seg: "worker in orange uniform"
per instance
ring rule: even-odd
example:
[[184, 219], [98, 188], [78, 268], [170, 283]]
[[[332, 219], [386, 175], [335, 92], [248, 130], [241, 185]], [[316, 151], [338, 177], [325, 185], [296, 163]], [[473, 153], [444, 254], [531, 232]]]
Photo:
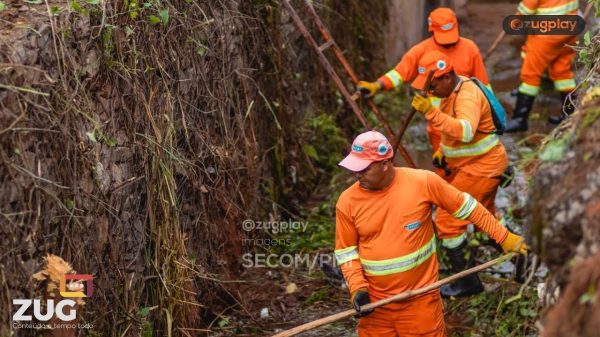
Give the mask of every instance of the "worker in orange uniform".
[[[575, 51], [571, 46], [575, 45], [577, 37], [573, 35], [528, 35], [524, 48], [525, 52], [521, 70], [521, 83], [518, 89], [516, 104], [513, 112], [512, 119], [507, 122], [506, 132], [526, 131], [528, 127], [527, 121], [535, 99], [540, 90], [541, 77], [548, 69], [549, 77], [553, 80], [555, 89], [560, 92], [564, 112], [570, 114], [574, 111], [574, 107], [567, 96], [576, 86], [572, 69], [572, 63], [576, 55]], [[579, 7], [577, 0], [522, 0], [518, 6], [518, 14], [525, 15], [576, 15]], [[556, 125], [564, 119], [563, 115], [550, 117], [548, 121]]]
[[[373, 96], [380, 90], [388, 91], [404, 83], [409, 83], [414, 80], [417, 75], [417, 65], [420, 58], [428, 51], [436, 50], [448, 55], [453, 62], [457, 73], [462, 76], [478, 78], [484, 85], [489, 86], [488, 76], [477, 45], [471, 40], [460, 36], [456, 14], [450, 8], [437, 8], [431, 12], [428, 19], [429, 27], [432, 36], [412, 47], [395, 67], [382, 76], [375, 82], [358, 81], [357, 88], [367, 97]], [[439, 160], [441, 153], [439, 151], [440, 133], [428, 123], [427, 129], [429, 136], [429, 140], [432, 147], [434, 162]], [[435, 171], [444, 178], [443, 170], [439, 170]]]
[[[419, 60], [418, 75], [411, 85], [416, 89], [422, 90], [427, 75], [430, 71], [434, 71], [430, 86], [430, 94], [441, 99], [440, 108], [434, 107], [428, 98], [416, 94], [411, 104], [416, 110], [422, 112], [431, 125], [442, 133], [440, 148], [448, 167], [453, 173], [450, 183], [459, 190], [468, 193], [484, 206], [491, 214], [495, 214], [495, 198], [501, 177], [508, 167], [508, 158], [504, 147], [496, 134], [490, 105], [482, 90], [470, 79], [457, 75], [451, 60], [447, 55], [438, 51], [430, 51]], [[458, 219], [450, 212], [441, 208], [436, 214], [437, 233], [455, 272], [465, 269], [472, 263], [465, 258], [463, 250], [467, 244], [467, 234], [468, 220]], [[442, 288], [441, 292], [443, 297], [472, 295], [484, 290], [478, 275], [474, 274]]]
[[361, 306], [376, 300], [387, 298], [402, 292], [427, 286], [438, 281], [438, 261], [436, 255], [436, 241], [432, 221], [432, 209], [435, 204], [450, 213], [457, 219], [467, 219], [501, 245], [504, 250], [525, 253], [527, 248], [523, 238], [510, 232], [497, 221], [495, 217], [470, 195], [457, 189], [432, 172], [425, 170], [393, 167], [393, 148], [383, 134], [376, 131], [368, 131], [359, 135], [354, 141], [349, 154], [339, 165], [353, 172], [358, 180], [341, 194], [336, 205], [336, 230], [335, 255], [351, 293], [351, 301], [361, 318], [358, 324], [358, 336], [363, 337], [375, 336], [380, 337], [396, 336], [411, 337], [446, 337], [441, 297], [437, 289], [402, 302], [396, 302], [371, 310], [360, 310]]

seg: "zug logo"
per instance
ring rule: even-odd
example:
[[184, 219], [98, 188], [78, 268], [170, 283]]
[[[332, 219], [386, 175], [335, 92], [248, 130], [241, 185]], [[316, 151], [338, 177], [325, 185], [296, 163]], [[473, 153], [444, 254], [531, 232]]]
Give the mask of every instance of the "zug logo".
[[[33, 315], [37, 320], [45, 322], [50, 320], [55, 315], [62, 321], [68, 322], [76, 319], [75, 301], [68, 299], [62, 300], [57, 303], [55, 308], [54, 300], [50, 299], [46, 300], [46, 304], [47, 310], [45, 314], [41, 313], [41, 299], [13, 299], [13, 305], [22, 305], [13, 316], [13, 321], [31, 321], [33, 316], [25, 314], [26, 312], [33, 302]], [[69, 314], [64, 312], [65, 307], [70, 307]]]
[[[40, 321], [44, 322], [48, 321], [56, 314], [57, 318], [65, 322], [73, 321], [76, 317], [76, 301], [69, 299], [65, 299], [58, 301], [55, 306], [55, 301], [52, 299], [46, 299], [46, 312], [42, 314], [42, 300], [38, 299], [12, 299], [13, 306], [20, 306], [13, 316], [13, 321], [32, 321], [33, 317]], [[61, 276], [59, 288], [61, 296], [75, 298], [90, 297], [93, 293], [93, 288], [92, 275], [82, 274], [70, 274]], [[82, 291], [68, 291], [66, 280], [71, 280], [86, 281], [86, 291], [85, 295]], [[27, 311], [33, 304], [33, 316], [28, 314]]]

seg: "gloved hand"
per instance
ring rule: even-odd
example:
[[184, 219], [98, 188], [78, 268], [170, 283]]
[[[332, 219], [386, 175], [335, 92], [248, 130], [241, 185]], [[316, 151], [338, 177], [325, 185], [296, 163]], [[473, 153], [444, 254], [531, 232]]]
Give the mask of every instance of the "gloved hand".
[[359, 81], [357, 84], [357, 91], [361, 92], [364, 98], [369, 98], [375, 95], [381, 88], [381, 86], [379, 82], [373, 82]]
[[370, 303], [370, 298], [368, 292], [366, 288], [361, 288], [352, 293], [351, 297], [351, 301], [355, 309], [358, 313], [354, 316], [357, 317], [362, 317], [367, 315], [373, 312], [374, 310], [375, 309], [363, 310], [365, 311], [360, 311], [360, 307], [369, 303]]
[[418, 94], [416, 94], [413, 99], [411, 104], [413, 108], [418, 111], [425, 114], [426, 113], [433, 109], [433, 106], [428, 98], [422, 96]]
[[447, 165], [446, 160], [445, 162], [445, 157], [440, 147], [433, 155], [432, 158], [432, 162], [433, 166], [439, 169], [442, 169], [446, 167]]
[[502, 243], [500, 244], [504, 252], [516, 252], [521, 254], [526, 255], [528, 247], [525, 242], [524, 238], [518, 235], [509, 232], [508, 235]]

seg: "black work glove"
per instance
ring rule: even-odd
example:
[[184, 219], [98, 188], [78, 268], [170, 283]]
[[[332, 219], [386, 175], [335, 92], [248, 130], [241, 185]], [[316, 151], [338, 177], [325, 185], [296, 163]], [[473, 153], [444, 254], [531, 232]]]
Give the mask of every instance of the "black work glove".
[[354, 316], [358, 318], [363, 317], [373, 312], [375, 310], [373, 309], [365, 310], [361, 311], [360, 308], [362, 306], [370, 303], [370, 298], [367, 289], [362, 288], [358, 290], [353, 293], [351, 297], [351, 301], [357, 313], [357, 314]]

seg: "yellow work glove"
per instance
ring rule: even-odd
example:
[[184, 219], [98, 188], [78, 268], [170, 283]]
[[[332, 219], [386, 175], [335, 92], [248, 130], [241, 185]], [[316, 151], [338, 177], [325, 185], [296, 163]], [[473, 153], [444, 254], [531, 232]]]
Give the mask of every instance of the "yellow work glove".
[[373, 96], [381, 89], [381, 85], [377, 82], [373, 82], [359, 81], [357, 84], [357, 91], [358, 91], [362, 94], [364, 98], [369, 98]]
[[504, 252], [516, 252], [521, 254], [526, 255], [528, 247], [525, 242], [524, 238], [518, 235], [509, 232], [508, 235], [502, 243], [500, 244]]
[[425, 114], [426, 113], [433, 109], [433, 106], [430, 101], [429, 98], [424, 97], [420, 95], [416, 94], [413, 99], [411, 104], [414, 109], [420, 112]]

